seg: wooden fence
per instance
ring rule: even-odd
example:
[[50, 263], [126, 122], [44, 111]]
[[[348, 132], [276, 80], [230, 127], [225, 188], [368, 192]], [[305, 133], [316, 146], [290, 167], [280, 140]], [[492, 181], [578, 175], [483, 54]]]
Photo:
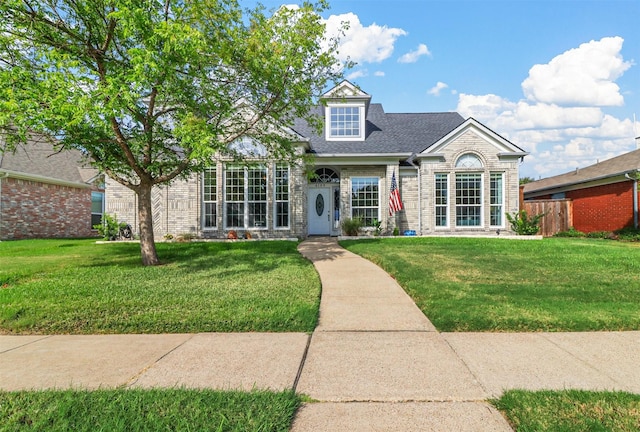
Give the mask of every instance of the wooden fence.
[[573, 209], [572, 200], [568, 199], [550, 199], [548, 200], [541, 200], [523, 201], [521, 207], [530, 215], [545, 214], [540, 223], [540, 230], [538, 234], [547, 237], [552, 236], [559, 232], [569, 230], [573, 225]]

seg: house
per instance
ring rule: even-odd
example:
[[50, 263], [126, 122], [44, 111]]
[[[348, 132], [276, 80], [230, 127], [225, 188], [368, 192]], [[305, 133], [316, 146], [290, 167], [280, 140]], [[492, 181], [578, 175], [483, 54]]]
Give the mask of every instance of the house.
[[[205, 238], [226, 238], [231, 229], [241, 235], [248, 231], [255, 238], [302, 238], [312, 235], [341, 235], [341, 223], [348, 218], [360, 218], [370, 230], [379, 222], [384, 233], [414, 231], [417, 235], [438, 234], [483, 234], [509, 230], [504, 214], [518, 211], [519, 195], [519, 163], [528, 153], [472, 118], [466, 120], [456, 113], [391, 114], [384, 111], [382, 105], [371, 102], [371, 96], [346, 80], [322, 96], [322, 103], [314, 112], [324, 118], [324, 130], [321, 134], [301, 119], [293, 125], [299, 151], [314, 156], [311, 176], [300, 165], [290, 166], [265, 158], [258, 165], [244, 166], [227, 161], [216, 161], [204, 173], [156, 190], [152, 199], [155, 235], [190, 233]], [[137, 228], [136, 196], [130, 191], [107, 178], [105, 211]], [[404, 209], [390, 214], [389, 198], [394, 178], [401, 196]], [[260, 145], [245, 137], [237, 146], [255, 149]]]
[[35, 238], [63, 238], [96, 236], [96, 231], [92, 229], [92, 225], [100, 222], [103, 211], [104, 194], [97, 171], [84, 166], [80, 152], [72, 150], [60, 152], [56, 151], [51, 140], [32, 134], [26, 145], [20, 146], [14, 151], [6, 151], [6, 146], [0, 135], [0, 240]]
[[573, 226], [576, 230], [584, 232], [607, 231], [613, 231], [629, 227], [638, 227], [638, 174], [640, 174], [640, 136], [636, 139], [638, 149], [584, 168], [579, 169], [563, 174], [543, 179], [524, 185], [524, 199], [528, 201], [550, 199], [570, 199], [572, 203]]

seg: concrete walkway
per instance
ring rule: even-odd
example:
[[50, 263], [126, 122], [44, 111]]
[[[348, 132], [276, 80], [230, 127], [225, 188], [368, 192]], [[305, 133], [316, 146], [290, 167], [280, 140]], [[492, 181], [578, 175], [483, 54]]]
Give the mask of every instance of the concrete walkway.
[[621, 390], [640, 393], [640, 375], [636, 372], [640, 359], [640, 332], [554, 333], [439, 333], [392, 278], [375, 265], [339, 247], [334, 239], [313, 238], [300, 244], [299, 251], [313, 262], [321, 277], [323, 287], [319, 324], [312, 336], [302, 333], [278, 333], [62, 336], [0, 336], [0, 389], [7, 390], [51, 388], [172, 387], [239, 389], [265, 388], [279, 390], [295, 388], [318, 402], [303, 404], [294, 421], [292, 431], [441, 431], [510, 431], [509, 424], [485, 401], [509, 389], [558, 389]]

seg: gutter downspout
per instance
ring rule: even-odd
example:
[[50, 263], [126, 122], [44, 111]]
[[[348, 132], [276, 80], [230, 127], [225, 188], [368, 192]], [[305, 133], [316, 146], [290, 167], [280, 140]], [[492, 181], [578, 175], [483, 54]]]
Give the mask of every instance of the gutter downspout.
[[422, 234], [422, 217], [421, 204], [422, 200], [421, 181], [421, 177], [420, 166], [415, 164], [414, 161], [417, 153], [413, 153], [407, 160], [408, 163], [415, 168], [417, 173], [418, 189], [418, 235], [421, 236]]
[[629, 173], [624, 174], [626, 178], [633, 181], [633, 201], [634, 223], [634, 229], [638, 230], [638, 175], [640, 172], [640, 170], [635, 170], [635, 177], [631, 177]]

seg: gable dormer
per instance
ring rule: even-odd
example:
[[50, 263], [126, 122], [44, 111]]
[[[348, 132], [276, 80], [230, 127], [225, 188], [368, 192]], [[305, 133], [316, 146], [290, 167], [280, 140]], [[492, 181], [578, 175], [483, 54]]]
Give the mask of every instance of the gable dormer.
[[364, 141], [365, 137], [365, 121], [371, 97], [351, 83], [345, 80], [332, 89], [325, 93], [321, 98], [325, 107], [325, 139], [328, 141]]

